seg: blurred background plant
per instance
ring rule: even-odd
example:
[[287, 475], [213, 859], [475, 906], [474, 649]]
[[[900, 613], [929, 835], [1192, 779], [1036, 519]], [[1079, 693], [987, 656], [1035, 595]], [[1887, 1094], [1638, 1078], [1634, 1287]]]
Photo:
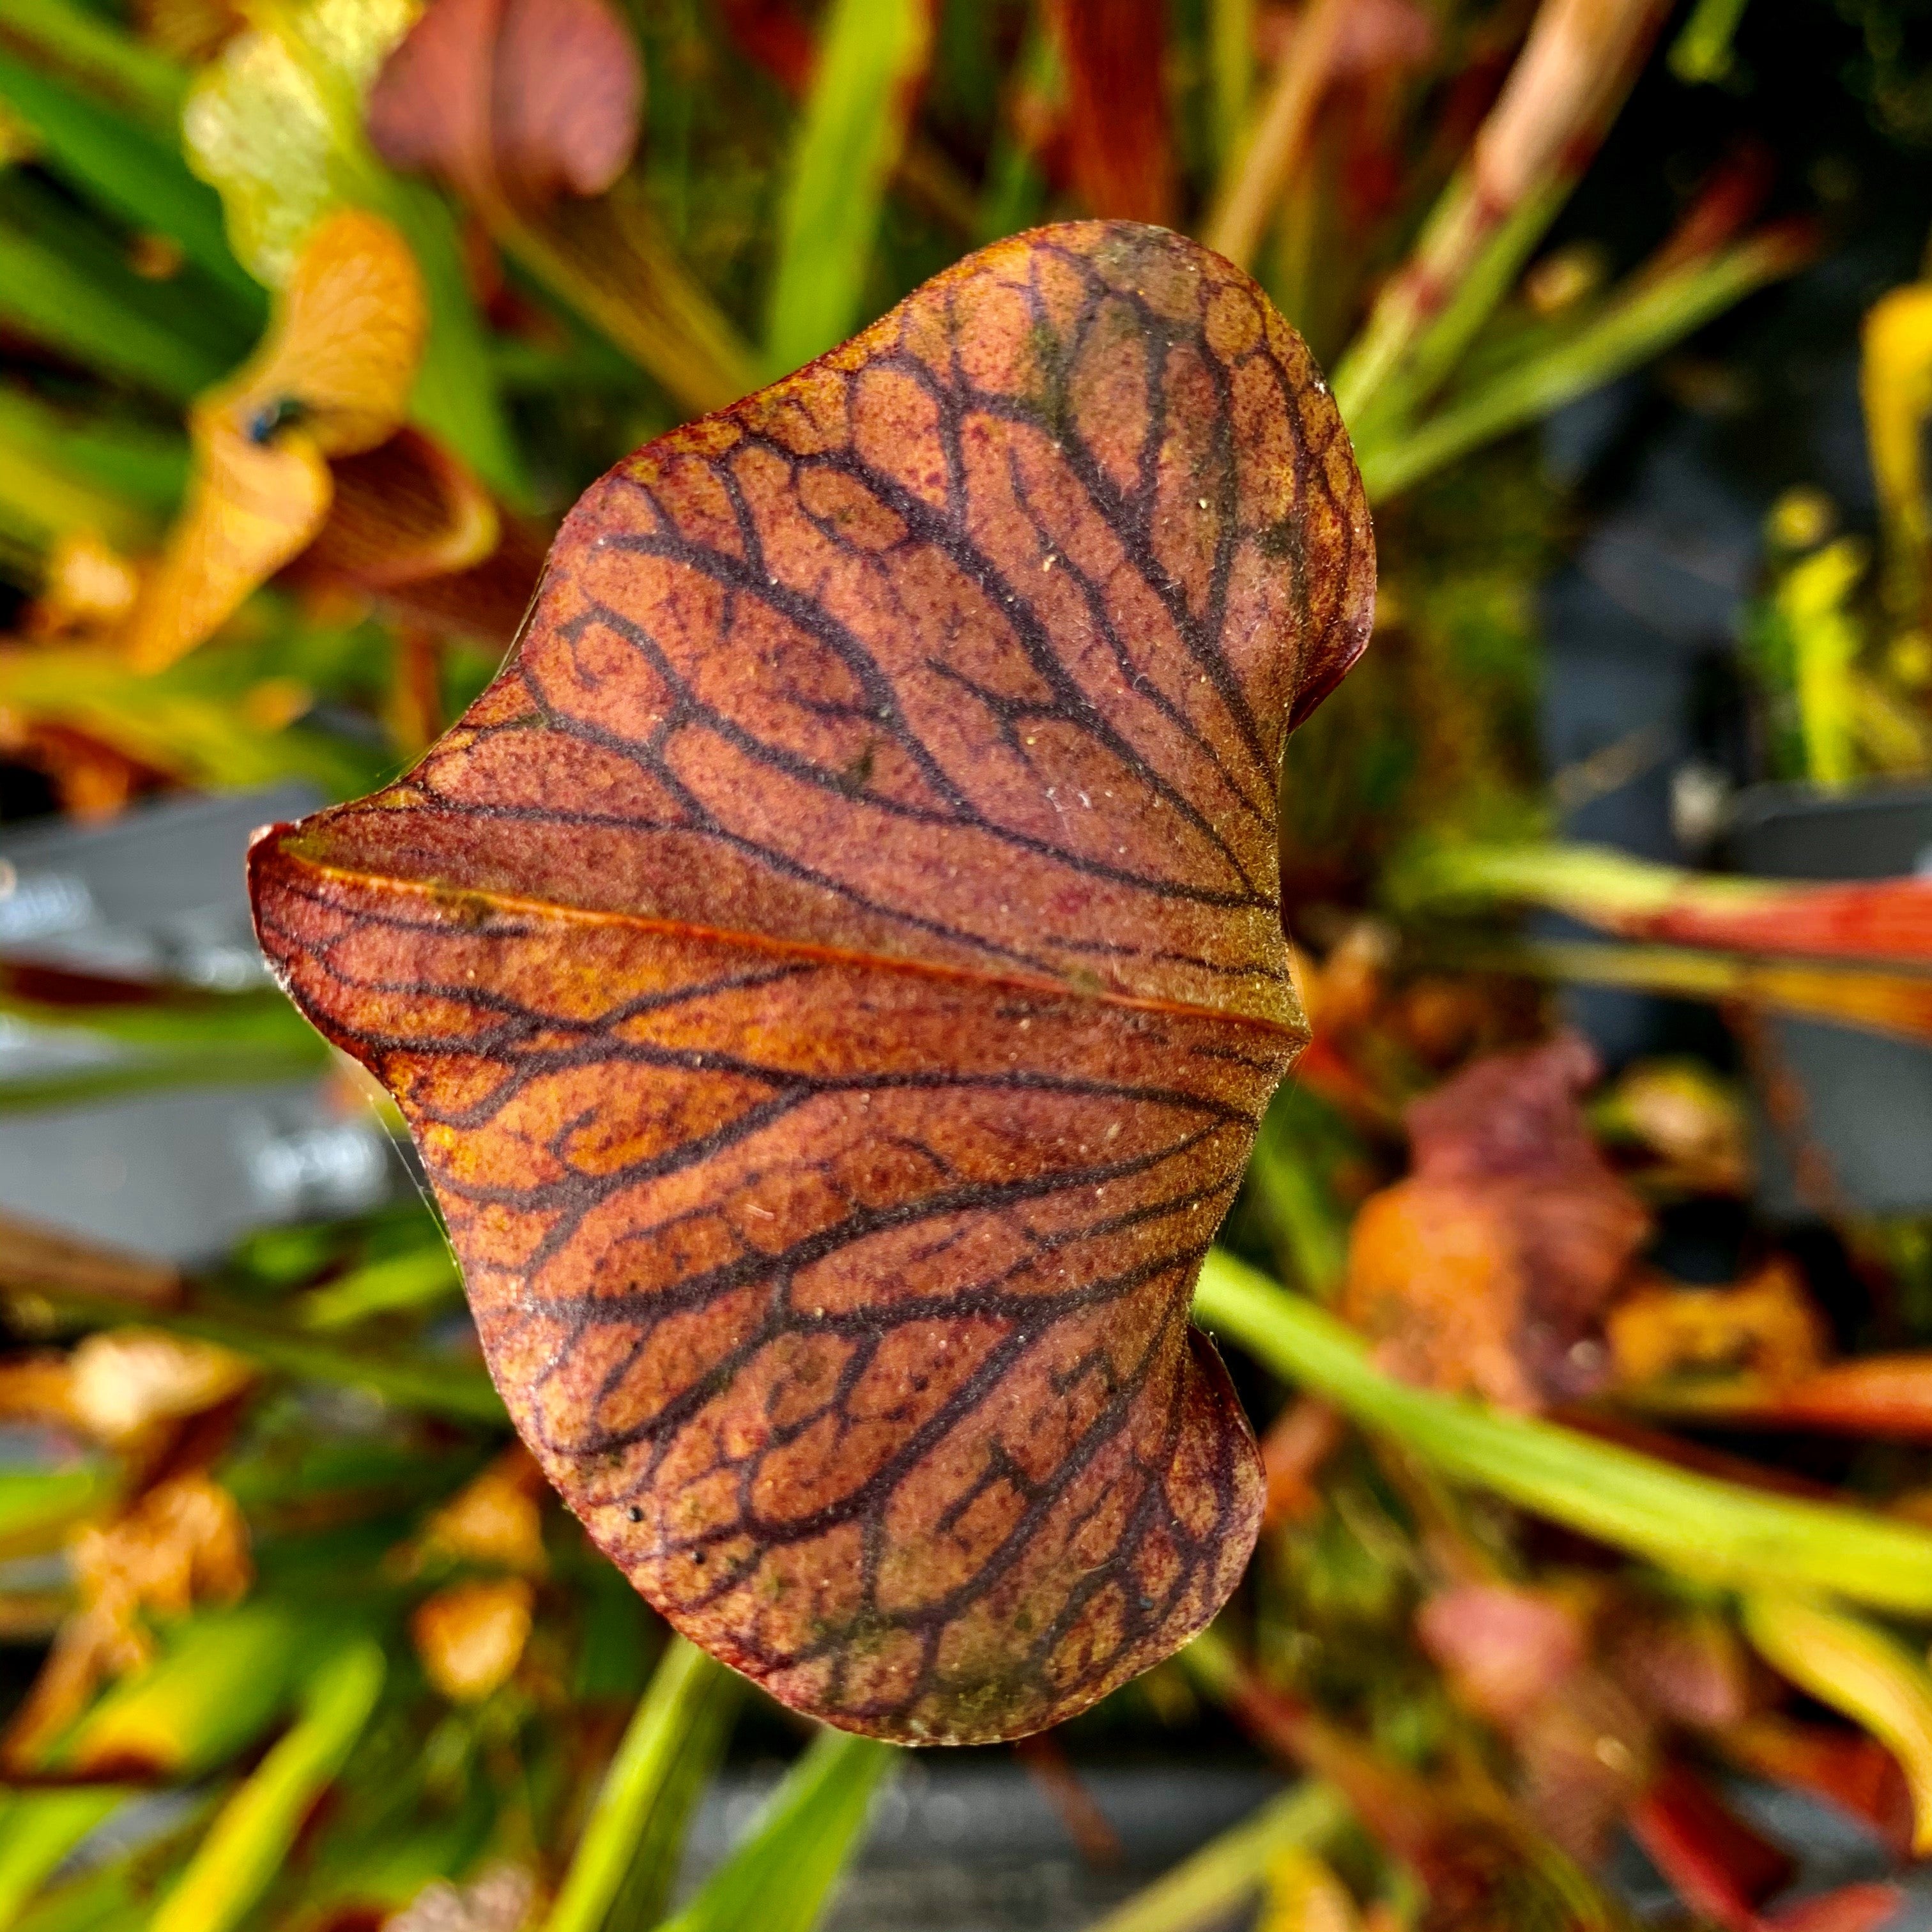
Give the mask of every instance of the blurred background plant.
[[[1266, 1434], [1270, 1520], [1248, 1586], [1208, 1637], [1020, 1762], [1100, 1869], [1124, 1852], [1082, 1774], [1118, 1756], [1276, 1764], [1298, 1781], [1112, 1912], [1112, 1932], [1256, 1922], [1287, 1928], [1615, 1925], [1629, 1909], [1607, 1852], [1639, 1845], [1681, 1920], [1842, 1932], [1885, 1922], [1900, 1894], [1871, 1878], [1785, 1904], [1793, 1861], [1744, 1814], [1767, 1792], [1810, 1793], [1900, 1862], [1932, 1846], [1932, 885], [1861, 832], [1862, 856], [1725, 878], [1660, 860], [1722, 857], [1753, 781], [1799, 781], [1802, 812], [1878, 801], [1931, 850], [1932, 547], [1922, 433], [1932, 406], [1932, 283], [1882, 277], [1862, 338], [1872, 508], [1834, 501], [1790, 448], [1763, 462], [1762, 537], [1738, 565], [1712, 760], [1666, 772], [1676, 847], [1637, 857], [1566, 839], [1580, 809], [1658, 769], [1663, 710], [1552, 770], [1547, 596], [1662, 418], [1748, 419], [1751, 329], [1828, 326], [1774, 284], [1822, 286], [1932, 213], [1932, 81], [1906, 5], [1555, 0], [0, 0], [0, 814], [66, 823], [0, 842], [0, 1125], [86, 1150], [127, 1095], [296, 1090], [337, 1121], [370, 1104], [230, 944], [47, 951], [91, 927], [86, 854], [193, 792], [352, 796], [404, 766], [482, 686], [513, 636], [555, 520], [626, 450], [829, 347], [976, 243], [1081, 212], [1184, 226], [1256, 273], [1330, 370], [1378, 513], [1383, 586], [1374, 650], [1290, 748], [1284, 870], [1317, 1036], [1273, 1113], [1199, 1300]], [[479, 1367], [449, 1256], [426, 1208], [369, 1175], [164, 1239], [16, 1178], [0, 1229], [0, 1928], [807, 1928], [833, 1901], [896, 1754], [792, 1723], [662, 1629], [548, 1496]], [[1813, 1026], [1893, 1057], [1850, 1103], [1906, 1149], [1904, 1193], [1862, 1177], [1781, 1049]], [[697, 1888], [686, 1841], [728, 1755], [790, 1768]], [[1662, 1029], [1620, 1045], [1565, 986], [1671, 995]], [[338, 1139], [274, 1144], [299, 1179]], [[1795, 1173], [1796, 1208], [1766, 1191], [1773, 1153]]]

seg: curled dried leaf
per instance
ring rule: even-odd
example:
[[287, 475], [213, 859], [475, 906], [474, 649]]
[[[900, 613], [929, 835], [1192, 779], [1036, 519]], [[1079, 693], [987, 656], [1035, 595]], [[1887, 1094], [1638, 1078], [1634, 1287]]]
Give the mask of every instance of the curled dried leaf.
[[305, 548], [326, 519], [332, 490], [327, 462], [310, 438], [299, 430], [261, 442], [225, 419], [198, 413], [191, 421], [196, 469], [187, 502], [137, 602], [124, 634], [125, 646], [136, 669], [161, 670], [205, 640], [230, 617], [252, 592]]
[[464, 465], [431, 438], [406, 425], [373, 450], [336, 459], [330, 466], [334, 490], [328, 515], [302, 558], [302, 570], [374, 590], [387, 590], [469, 571], [492, 555], [501, 534], [499, 513], [490, 495]]
[[434, 0], [386, 63], [369, 98], [367, 122], [373, 142], [394, 166], [432, 170], [471, 199], [537, 207], [560, 194], [592, 196], [606, 190], [627, 167], [639, 136], [644, 72], [631, 34], [605, 0]]
[[292, 996], [395, 1093], [434, 1178], [495, 1375], [526, 1442], [596, 1539], [679, 1628], [788, 1702], [846, 1727], [912, 1741], [990, 1739], [1044, 1728], [1173, 1651], [1214, 1614], [1246, 1563], [1262, 1502], [1256, 1449], [1216, 1356], [1186, 1320], [1193, 1276], [1240, 1176], [1260, 1108], [1304, 1037], [1278, 914], [1276, 788], [1285, 732], [1338, 680], [1366, 640], [1373, 572], [1366, 515], [1340, 421], [1301, 345], [1248, 279], [1179, 237], [1124, 224], [1045, 229], [970, 257], [830, 357], [638, 453], [585, 496], [563, 526], [520, 646], [496, 683], [398, 787], [260, 840], [250, 856], [259, 932]]
[[122, 1328], [98, 1333], [85, 1338], [71, 1352], [69, 1406], [76, 1422], [104, 1442], [119, 1444], [134, 1442], [156, 1423], [199, 1414], [237, 1394], [254, 1379], [254, 1369], [244, 1358], [215, 1344], [151, 1330]]
[[282, 423], [298, 422], [323, 455], [344, 457], [372, 448], [392, 436], [404, 420], [427, 330], [428, 311], [422, 278], [409, 245], [391, 224], [362, 209], [345, 209], [324, 220], [310, 238], [279, 300], [268, 334], [252, 360], [205, 403], [258, 443], [268, 439]]
[[1477, 1061], [1407, 1110], [1414, 1173], [1366, 1202], [1352, 1229], [1342, 1312], [1379, 1342], [1392, 1371], [1436, 1387], [1471, 1388], [1510, 1407], [1534, 1408], [1554, 1395], [1580, 1392], [1596, 1378], [1588, 1334], [1649, 1232], [1649, 1216], [1628, 1186], [1609, 1168], [1591, 1136], [1578, 1097], [1596, 1074], [1594, 1057], [1579, 1037], [1565, 1035], [1540, 1048], [1491, 1054]]
[[423, 1552], [460, 1562], [488, 1564], [528, 1575], [541, 1576], [547, 1568], [538, 1494], [542, 1478], [527, 1452], [518, 1445], [496, 1460], [430, 1518], [422, 1538]]
[[1606, 1320], [1605, 1328], [1618, 1386], [1636, 1392], [1679, 1377], [1748, 1380], [1760, 1391], [1774, 1390], [1808, 1376], [1823, 1363], [1830, 1342], [1826, 1325], [1797, 1268], [1786, 1258], [1774, 1258], [1748, 1279], [1730, 1288], [1686, 1288], [1660, 1282], [1648, 1282], [1620, 1301]]
[[189, 498], [128, 620], [125, 646], [138, 668], [159, 670], [204, 640], [262, 583], [302, 552], [323, 527], [334, 493], [328, 458], [353, 456], [386, 441], [402, 423], [428, 324], [422, 280], [406, 242], [387, 224], [363, 211], [348, 210], [325, 220], [308, 243], [279, 301], [269, 333], [254, 358], [229, 382], [198, 401], [190, 416], [196, 466]]

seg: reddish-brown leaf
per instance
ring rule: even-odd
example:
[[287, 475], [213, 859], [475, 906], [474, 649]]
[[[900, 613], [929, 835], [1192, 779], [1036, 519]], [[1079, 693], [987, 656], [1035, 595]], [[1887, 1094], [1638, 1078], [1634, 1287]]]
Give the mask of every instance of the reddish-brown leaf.
[[1539, 1048], [1496, 1053], [1479, 1060], [1407, 1110], [1414, 1172], [1366, 1202], [1352, 1228], [1342, 1312], [1379, 1343], [1392, 1370], [1436, 1387], [1472, 1388], [1501, 1403], [1526, 1408], [1588, 1386], [1594, 1372], [1570, 1352], [1586, 1334], [1649, 1232], [1648, 1216], [1630, 1189], [1610, 1171], [1591, 1136], [1577, 1099], [1596, 1074], [1594, 1057], [1579, 1036], [1565, 1034]]
[[434, 171], [473, 200], [505, 197], [520, 206], [540, 206], [561, 194], [596, 196], [610, 187], [628, 165], [639, 135], [644, 75], [632, 35], [604, 0], [434, 0], [385, 66], [369, 97], [367, 123], [373, 142], [393, 166]]
[[1066, 76], [1067, 157], [1075, 191], [1094, 214], [1156, 222], [1174, 220], [1178, 190], [1166, 87], [1165, 58], [1168, 42], [1165, 0], [1055, 0], [1050, 13]]
[[1370, 526], [1340, 422], [1301, 345], [1250, 280], [1181, 238], [1123, 224], [1046, 229], [975, 255], [808, 369], [638, 452], [585, 495], [561, 530], [520, 644], [495, 684], [404, 782], [259, 841], [250, 857], [260, 933], [292, 996], [398, 1095], [447, 1216], [494, 1371], [526, 1441], [598, 1540], [676, 1625], [788, 1702], [848, 1728], [928, 1742], [1018, 1736], [1078, 1710], [1199, 1630], [1234, 1586], [1257, 1531], [1262, 1480], [1254, 1442], [1214, 1353], [1186, 1320], [1194, 1271], [1238, 1182], [1259, 1110], [1304, 1037], [1278, 912], [1276, 784], [1285, 731], [1341, 676], [1364, 641], [1373, 585]]
[[339, 459], [331, 466], [334, 487], [327, 518], [302, 558], [303, 568], [376, 590], [396, 588], [427, 578], [469, 572], [491, 554], [499, 542], [500, 517], [486, 490], [454, 456], [421, 432], [407, 426], [372, 450]]
[[1906, 1900], [1902, 1888], [1882, 1882], [1864, 1882], [1849, 1885], [1782, 1908], [1765, 1916], [1760, 1922], [1766, 1932], [1874, 1932], [1894, 1918]]
[[1796, 1868], [1791, 1859], [1726, 1806], [1705, 1782], [1684, 1765], [1667, 1768], [1630, 1810], [1628, 1822], [1633, 1835], [1684, 1901], [1700, 1917], [1733, 1932], [1757, 1932], [1756, 1906], [1791, 1880]]

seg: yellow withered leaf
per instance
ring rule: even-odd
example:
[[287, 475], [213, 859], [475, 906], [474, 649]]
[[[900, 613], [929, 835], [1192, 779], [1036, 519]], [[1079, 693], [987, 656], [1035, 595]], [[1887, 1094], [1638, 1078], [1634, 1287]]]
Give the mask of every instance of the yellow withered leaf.
[[298, 430], [259, 443], [225, 420], [196, 420], [193, 425], [196, 462], [190, 495], [134, 611], [126, 634], [127, 651], [137, 669], [150, 672], [164, 669], [213, 634], [255, 590], [308, 546], [327, 514], [332, 490], [327, 464], [310, 436]]
[[1885, 1746], [1898, 1760], [1911, 1790], [1914, 1818], [1913, 1850], [1921, 1858], [1932, 1850], [1932, 1670], [1890, 1633], [1836, 1607], [1801, 1597], [1763, 1593], [1745, 1597], [1742, 1606], [1742, 1628], [1753, 1646], [1783, 1676], [1810, 1695], [1853, 1720]]
[[144, 671], [164, 668], [210, 636], [254, 591], [310, 544], [327, 518], [334, 491], [327, 459], [366, 452], [391, 436], [402, 422], [428, 328], [422, 278], [407, 244], [392, 226], [365, 211], [346, 209], [328, 218], [314, 232], [283, 293], [268, 333], [255, 356], [227, 382], [199, 400], [190, 416], [196, 466], [189, 498], [130, 617], [126, 640], [130, 657]]
[[202, 403], [259, 436], [272, 433], [277, 418], [298, 422], [326, 455], [345, 456], [374, 448], [403, 422], [427, 329], [427, 302], [422, 275], [407, 243], [392, 225], [364, 210], [349, 208], [332, 215], [317, 228], [302, 254], [257, 356]]

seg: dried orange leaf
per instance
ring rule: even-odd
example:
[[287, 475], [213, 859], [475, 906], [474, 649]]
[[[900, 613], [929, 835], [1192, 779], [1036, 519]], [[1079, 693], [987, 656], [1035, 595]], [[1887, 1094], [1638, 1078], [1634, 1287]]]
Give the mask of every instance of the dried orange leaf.
[[1185, 1642], [1233, 1588], [1257, 1532], [1263, 1480], [1253, 1440], [1214, 1352], [1186, 1319], [1192, 1279], [1240, 1176], [1260, 1109], [1305, 1037], [1278, 913], [1276, 786], [1286, 730], [1341, 676], [1364, 642], [1373, 584], [1370, 530], [1345, 434], [1303, 346], [1249, 279], [1180, 237], [1126, 224], [1041, 230], [971, 256], [829, 358], [636, 454], [586, 494], [563, 526], [519, 646], [496, 682], [404, 782], [259, 841], [250, 857], [259, 932], [303, 1010], [395, 1092], [438, 1192], [495, 1376], [526, 1442], [598, 1542], [680, 1629], [789, 1702], [847, 1728], [925, 1742], [1012, 1737], [1065, 1718]]
[[1378, 1342], [1391, 1370], [1428, 1386], [1472, 1389], [1508, 1407], [1535, 1408], [1551, 1395], [1582, 1393], [1595, 1381], [1594, 1350], [1574, 1354], [1648, 1233], [1649, 1217], [1629, 1188], [1610, 1169], [1590, 1134], [1578, 1097], [1596, 1076], [1594, 1055], [1578, 1036], [1564, 1035], [1540, 1048], [1491, 1054], [1476, 1061], [1407, 1110], [1414, 1173], [1366, 1202], [1352, 1227], [1341, 1312]]
[[403, 423], [427, 330], [428, 311], [422, 278], [408, 244], [394, 227], [367, 211], [346, 208], [323, 221], [307, 244], [279, 302], [268, 334], [250, 363], [205, 403], [258, 441], [272, 435], [281, 421], [298, 420], [325, 455], [339, 456], [374, 448]]
[[165, 668], [218, 629], [253, 592], [306, 548], [326, 517], [332, 490], [328, 464], [310, 437], [298, 430], [260, 443], [224, 418], [198, 415], [193, 424], [198, 463], [188, 501], [142, 592], [124, 634], [125, 646], [136, 669], [148, 672]]
[[506, 1682], [521, 1658], [530, 1635], [535, 1602], [532, 1586], [522, 1577], [456, 1583], [423, 1600], [411, 1618], [411, 1636], [430, 1682], [442, 1695], [454, 1702], [479, 1702]]
[[322, 526], [333, 494], [326, 458], [369, 450], [391, 436], [403, 420], [428, 324], [422, 280], [406, 243], [391, 226], [365, 212], [350, 209], [332, 216], [316, 230], [280, 298], [268, 335], [248, 364], [196, 404], [190, 419], [196, 465], [189, 498], [128, 621], [125, 646], [137, 668], [161, 670], [210, 636], [258, 586], [304, 550]]

